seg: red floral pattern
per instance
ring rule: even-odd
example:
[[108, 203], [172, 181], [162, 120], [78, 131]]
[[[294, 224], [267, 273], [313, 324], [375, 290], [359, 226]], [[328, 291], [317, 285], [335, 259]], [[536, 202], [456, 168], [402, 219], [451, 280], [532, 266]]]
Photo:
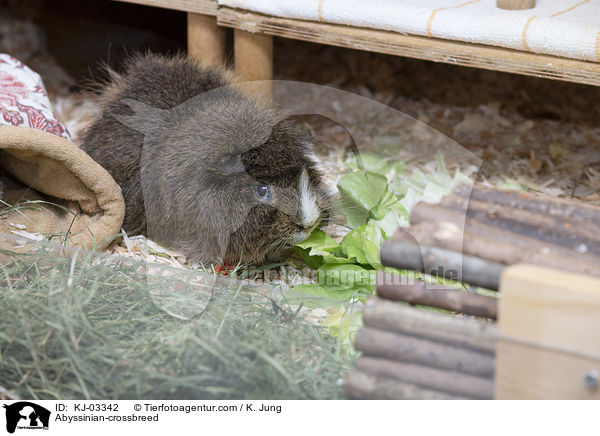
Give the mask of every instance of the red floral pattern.
[[50, 119], [45, 117], [43, 113], [39, 110], [30, 106], [23, 105], [17, 102], [17, 106], [19, 110], [27, 115], [30, 127], [42, 130], [44, 130], [62, 137], [64, 129], [58, 121], [54, 119]]
[[0, 115], [0, 124], [28, 127], [39, 129], [70, 139], [70, 135], [64, 126], [54, 117], [47, 94], [40, 76], [18, 60], [6, 54], [0, 54]]
[[0, 70], [0, 104], [4, 104], [14, 106], [19, 97], [25, 97], [29, 94], [26, 86], [14, 76], [5, 71]]
[[24, 120], [20, 113], [15, 111], [9, 110], [1, 106], [0, 107], [0, 112], [2, 112], [3, 118], [5, 121], [15, 126], [17, 126], [21, 124], [23, 124]]

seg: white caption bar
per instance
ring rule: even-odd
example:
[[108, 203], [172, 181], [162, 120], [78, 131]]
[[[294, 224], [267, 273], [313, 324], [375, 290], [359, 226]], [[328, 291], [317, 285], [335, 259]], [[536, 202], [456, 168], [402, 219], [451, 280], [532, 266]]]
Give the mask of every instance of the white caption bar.
[[591, 431], [598, 433], [597, 419], [600, 408], [600, 402], [556, 401], [537, 402], [487, 401], [255, 401], [158, 401], [154, 400], [126, 401], [24, 401], [0, 401], [0, 434], [12, 434], [23, 436], [41, 434], [34, 431], [44, 429], [43, 435], [74, 435], [81, 436], [135, 434], [167, 434], [178, 435], [195, 434], [286, 435], [290, 434], [315, 435], [424, 434], [445, 435], [506, 435], [518, 430], [518, 434], [587, 434]]

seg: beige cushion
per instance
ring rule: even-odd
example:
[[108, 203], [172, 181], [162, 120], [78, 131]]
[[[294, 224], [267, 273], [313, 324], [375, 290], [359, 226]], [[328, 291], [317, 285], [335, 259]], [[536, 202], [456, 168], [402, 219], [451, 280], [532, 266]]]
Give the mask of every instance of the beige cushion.
[[9, 174], [23, 185], [7, 184], [3, 194], [3, 202], [13, 205], [32, 200], [40, 200], [58, 204], [37, 203], [6, 213], [7, 205], [2, 204], [3, 214], [0, 218], [0, 233], [16, 235], [31, 233], [40, 233], [46, 236], [54, 235], [62, 241], [90, 249], [104, 247], [112, 236], [119, 232], [123, 222], [125, 207], [120, 189], [110, 174], [74, 144], [66, 139], [40, 130], [22, 127], [0, 126], [0, 171]]

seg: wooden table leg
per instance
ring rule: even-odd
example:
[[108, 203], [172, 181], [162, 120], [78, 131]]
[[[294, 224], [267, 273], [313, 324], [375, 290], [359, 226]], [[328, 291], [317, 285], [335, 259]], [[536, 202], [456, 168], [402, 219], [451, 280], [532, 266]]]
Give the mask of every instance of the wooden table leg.
[[[234, 48], [235, 70], [238, 75], [244, 80], [248, 81], [257, 80], [272, 80], [273, 76], [273, 40], [272, 36], [263, 34], [253, 33], [235, 29], [234, 34]], [[272, 98], [272, 87], [271, 83], [261, 83], [256, 87], [256, 91], [268, 98]]]
[[188, 41], [188, 55], [192, 58], [199, 60], [207, 64], [213, 64], [222, 65], [225, 60], [225, 28], [217, 26], [216, 17], [194, 13], [187, 13], [187, 19]]

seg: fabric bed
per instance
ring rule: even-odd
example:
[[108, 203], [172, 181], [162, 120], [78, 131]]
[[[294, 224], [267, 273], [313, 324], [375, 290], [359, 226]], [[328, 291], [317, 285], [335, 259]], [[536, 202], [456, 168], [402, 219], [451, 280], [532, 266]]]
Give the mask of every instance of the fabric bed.
[[[0, 184], [2, 189], [0, 203], [0, 234], [20, 238], [24, 243], [50, 237], [58, 241], [87, 248], [103, 248], [120, 229], [124, 216], [124, 201], [119, 187], [110, 174], [73, 143], [65, 126], [56, 119], [40, 76], [18, 60], [6, 54], [0, 54]], [[6, 249], [4, 238], [0, 238], [0, 248]]]

